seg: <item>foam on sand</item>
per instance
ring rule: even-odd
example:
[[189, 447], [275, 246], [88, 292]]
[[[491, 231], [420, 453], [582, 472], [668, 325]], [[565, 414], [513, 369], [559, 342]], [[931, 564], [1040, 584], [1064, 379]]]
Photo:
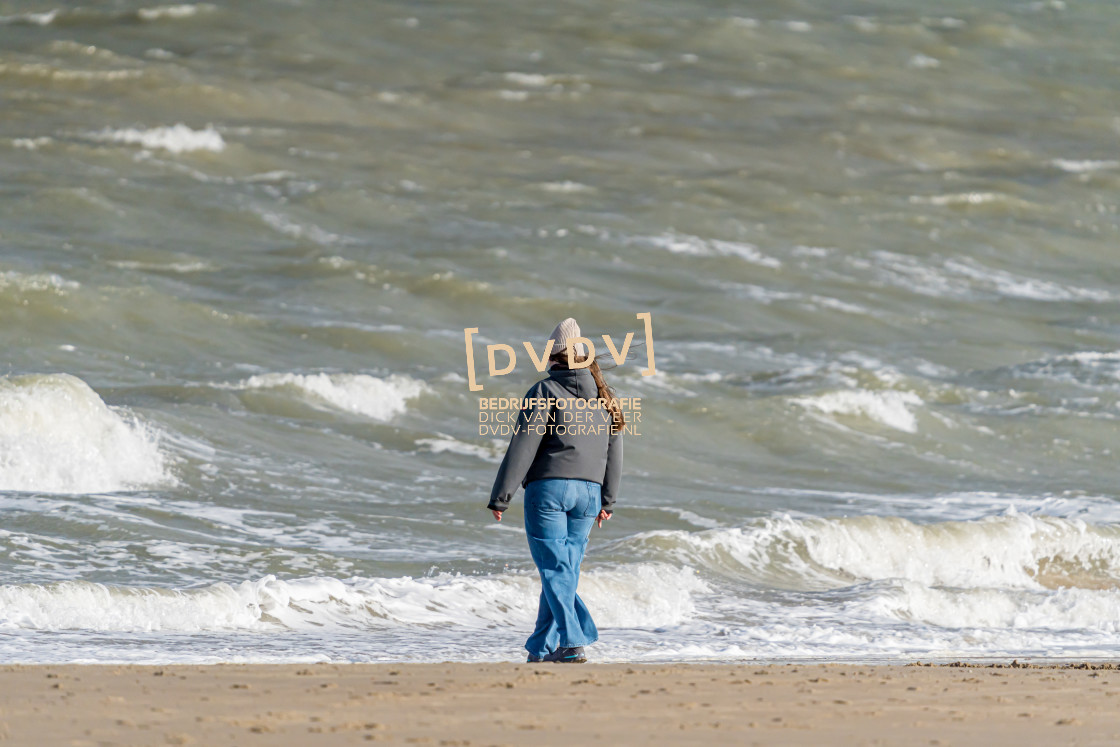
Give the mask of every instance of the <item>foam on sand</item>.
[[254, 376], [232, 387], [243, 390], [273, 390], [293, 394], [312, 405], [323, 406], [372, 418], [381, 421], [386, 421], [407, 410], [407, 401], [430, 391], [429, 387], [422, 381], [398, 374], [383, 378], [362, 374], [312, 374], [270, 373]]
[[158, 434], [125, 411], [108, 407], [92, 389], [79, 378], [65, 374], [52, 374], [0, 378], [0, 490], [28, 491], [73, 494], [140, 489], [174, 482], [167, 470], [167, 459], [160, 450]]

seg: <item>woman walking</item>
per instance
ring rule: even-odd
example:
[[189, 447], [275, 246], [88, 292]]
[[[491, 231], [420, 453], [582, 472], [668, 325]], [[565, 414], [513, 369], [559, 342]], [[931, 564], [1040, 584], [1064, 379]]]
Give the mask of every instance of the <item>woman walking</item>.
[[[539, 572], [542, 587], [535, 630], [525, 643], [529, 662], [585, 663], [584, 647], [598, 640], [598, 630], [577, 590], [580, 568], [591, 527], [611, 518], [621, 476], [624, 416], [596, 361], [583, 368], [569, 368], [569, 340], [580, 337], [580, 328], [573, 318], [562, 320], [550, 337], [553, 344], [547, 378], [536, 383], [526, 394], [527, 406], [521, 410], [505, 456], [497, 474], [488, 507], [499, 522], [519, 485], [525, 487], [525, 525], [530, 551]], [[570, 357], [576, 364], [588, 361], [584, 343], [576, 343]]]

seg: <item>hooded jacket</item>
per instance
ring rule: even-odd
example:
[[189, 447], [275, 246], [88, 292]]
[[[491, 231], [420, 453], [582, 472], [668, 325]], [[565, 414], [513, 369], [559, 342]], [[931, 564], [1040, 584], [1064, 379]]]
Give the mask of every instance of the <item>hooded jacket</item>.
[[[500, 511], [506, 510], [518, 487], [538, 479], [559, 478], [587, 480], [601, 485], [602, 509], [612, 514], [620, 483], [623, 453], [621, 433], [611, 434], [611, 414], [604, 408], [577, 407], [577, 398], [597, 402], [598, 390], [590, 370], [554, 368], [547, 377], [537, 383], [526, 392], [527, 406], [520, 411], [508, 448], [495, 479], [488, 508]], [[548, 399], [565, 401], [549, 407]]]

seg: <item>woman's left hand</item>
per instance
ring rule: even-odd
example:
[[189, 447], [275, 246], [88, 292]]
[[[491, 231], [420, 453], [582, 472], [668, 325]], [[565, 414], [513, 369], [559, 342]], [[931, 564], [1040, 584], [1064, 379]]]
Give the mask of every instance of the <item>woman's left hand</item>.
[[609, 520], [611, 518], [612, 514], [605, 511], [606, 510], [601, 510], [598, 515], [596, 519], [596, 523], [597, 527], [602, 528], [602, 525], [605, 520]]

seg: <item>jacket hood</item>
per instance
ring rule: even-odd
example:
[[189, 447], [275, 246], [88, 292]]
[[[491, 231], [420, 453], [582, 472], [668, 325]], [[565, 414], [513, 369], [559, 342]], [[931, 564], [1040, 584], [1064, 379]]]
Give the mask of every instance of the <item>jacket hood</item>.
[[586, 399], [594, 399], [598, 397], [598, 390], [594, 378], [588, 368], [574, 370], [566, 369], [552, 369], [549, 373], [549, 379], [557, 382], [574, 395]]

